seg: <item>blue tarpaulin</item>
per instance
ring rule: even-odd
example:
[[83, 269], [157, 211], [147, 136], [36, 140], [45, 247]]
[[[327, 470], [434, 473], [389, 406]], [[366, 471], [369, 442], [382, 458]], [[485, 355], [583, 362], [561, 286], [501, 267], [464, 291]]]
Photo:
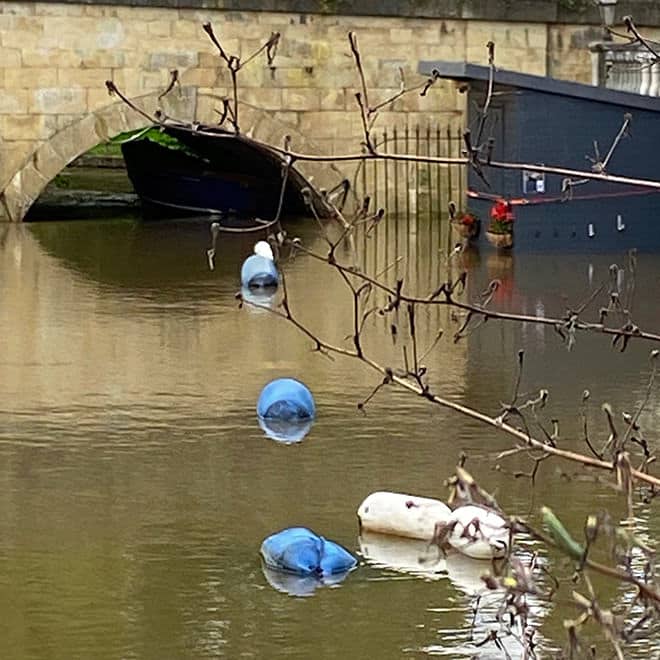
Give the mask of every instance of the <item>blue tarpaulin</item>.
[[338, 544], [323, 537], [306, 528], [299, 527], [285, 529], [268, 537], [263, 541], [260, 551], [262, 558], [268, 567], [301, 575], [307, 575], [328, 576], [349, 571], [356, 566], [357, 561], [348, 551]]
[[315, 414], [315, 402], [309, 389], [301, 382], [292, 378], [282, 378], [271, 381], [264, 387], [259, 397], [257, 405], [257, 412], [260, 417], [268, 419], [292, 420], [313, 418]]

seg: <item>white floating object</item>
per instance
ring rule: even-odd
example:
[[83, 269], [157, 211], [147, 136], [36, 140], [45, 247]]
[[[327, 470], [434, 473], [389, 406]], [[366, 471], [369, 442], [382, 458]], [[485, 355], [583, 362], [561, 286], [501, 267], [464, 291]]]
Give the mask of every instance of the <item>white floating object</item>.
[[490, 559], [504, 556], [507, 552], [509, 541], [509, 531], [506, 521], [494, 511], [475, 505], [466, 505], [457, 508], [451, 514], [447, 522], [453, 528], [450, 532], [447, 540], [452, 547], [469, 557], [476, 559]]
[[371, 494], [362, 502], [358, 509], [357, 513], [362, 529], [374, 532], [430, 541], [433, 537], [437, 523], [447, 523], [451, 512], [448, 506], [438, 500], [399, 493], [380, 491]]
[[414, 575], [428, 579], [435, 580], [439, 579], [446, 574], [446, 559], [441, 549], [436, 545], [424, 540], [405, 538], [362, 530], [359, 539], [360, 553], [368, 562], [376, 566]]
[[272, 260], [274, 260], [274, 256], [270, 244], [267, 242], [262, 240], [257, 242], [254, 246], [253, 250], [256, 255]]

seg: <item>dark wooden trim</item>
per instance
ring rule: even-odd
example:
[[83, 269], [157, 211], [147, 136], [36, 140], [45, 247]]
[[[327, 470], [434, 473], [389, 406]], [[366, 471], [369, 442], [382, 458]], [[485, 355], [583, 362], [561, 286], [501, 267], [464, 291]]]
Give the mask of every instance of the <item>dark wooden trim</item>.
[[[633, 109], [643, 109], [660, 113], [660, 98], [647, 96], [551, 78], [526, 74], [500, 69], [496, 69], [494, 77], [494, 83], [520, 89], [527, 89], [547, 93], [619, 105]], [[440, 77], [453, 80], [486, 82], [489, 78], [489, 67], [461, 62], [439, 61], [421, 61], [418, 66], [418, 72], [424, 75], [431, 75], [432, 71], [437, 71]]]

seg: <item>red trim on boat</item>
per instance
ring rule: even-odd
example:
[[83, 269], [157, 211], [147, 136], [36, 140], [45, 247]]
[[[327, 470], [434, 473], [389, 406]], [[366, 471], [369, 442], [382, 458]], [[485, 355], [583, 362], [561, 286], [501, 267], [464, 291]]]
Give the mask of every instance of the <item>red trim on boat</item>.
[[[552, 197], [548, 196], [540, 196], [525, 198], [513, 198], [506, 201], [513, 206], [528, 205], [535, 205], [547, 203], [564, 203], [570, 201], [576, 201], [609, 198], [615, 198], [644, 195], [645, 194], [660, 194], [659, 190], [650, 190], [646, 188], [641, 189], [637, 188], [626, 192], [599, 193], [590, 195], [584, 195], [568, 197], [556, 196]], [[465, 194], [471, 198], [493, 201], [498, 201], [504, 198], [500, 195], [476, 191], [468, 189]]]

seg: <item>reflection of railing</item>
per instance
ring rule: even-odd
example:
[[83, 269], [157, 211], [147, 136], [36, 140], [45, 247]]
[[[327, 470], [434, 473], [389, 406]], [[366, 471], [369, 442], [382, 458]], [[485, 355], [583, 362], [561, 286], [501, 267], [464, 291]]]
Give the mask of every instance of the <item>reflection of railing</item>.
[[649, 50], [638, 44], [616, 44], [608, 42], [593, 43], [590, 48], [592, 55], [592, 83], [598, 86], [650, 96], [660, 96], [660, 64]]

